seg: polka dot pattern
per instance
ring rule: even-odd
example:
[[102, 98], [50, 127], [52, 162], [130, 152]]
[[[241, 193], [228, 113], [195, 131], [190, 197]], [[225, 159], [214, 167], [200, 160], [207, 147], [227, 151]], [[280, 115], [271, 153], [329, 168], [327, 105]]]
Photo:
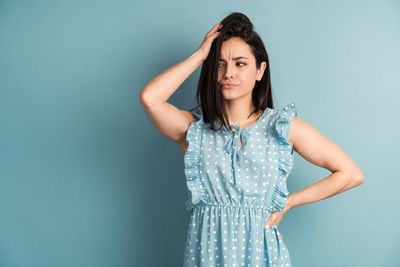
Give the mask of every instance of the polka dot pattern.
[[232, 129], [224, 128], [218, 131], [212, 131], [203, 120], [200, 105], [190, 110], [194, 115], [196, 120], [189, 126], [186, 136], [188, 147], [184, 156], [184, 168], [189, 197], [185, 204], [190, 213], [190, 219], [187, 231], [183, 267], [219, 266], [291, 266], [290, 256], [286, 246], [279, 234], [278, 228], [274, 225], [267, 230], [264, 225], [273, 211], [282, 211], [287, 201], [288, 191], [286, 185], [286, 180], [293, 168], [293, 144], [288, 142], [290, 123], [297, 114], [295, 103], [291, 102], [282, 109], [278, 110], [267, 108], [254, 124], [244, 129], [232, 124]]

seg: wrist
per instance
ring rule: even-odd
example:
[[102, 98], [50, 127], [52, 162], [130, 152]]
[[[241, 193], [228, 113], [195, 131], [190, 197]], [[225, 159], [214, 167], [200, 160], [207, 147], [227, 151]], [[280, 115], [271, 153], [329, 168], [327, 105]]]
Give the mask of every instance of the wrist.
[[203, 56], [197, 49], [190, 57], [191, 58], [195, 58], [198, 62], [202, 63], [204, 61]]
[[295, 204], [294, 203], [291, 195], [290, 194], [287, 198], [286, 205], [285, 204], [285, 209], [288, 210], [293, 209], [291, 208], [295, 207]]

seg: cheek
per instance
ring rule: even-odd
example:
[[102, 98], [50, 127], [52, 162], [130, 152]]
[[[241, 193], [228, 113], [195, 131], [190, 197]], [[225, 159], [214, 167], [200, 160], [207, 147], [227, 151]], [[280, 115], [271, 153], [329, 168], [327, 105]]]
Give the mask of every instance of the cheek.
[[218, 72], [218, 81], [222, 80], [223, 76], [223, 73], [220, 69]]
[[243, 77], [243, 81], [247, 84], [245, 85], [251, 86], [255, 83], [256, 79], [256, 73], [254, 72], [249, 72], [251, 71], [247, 72]]

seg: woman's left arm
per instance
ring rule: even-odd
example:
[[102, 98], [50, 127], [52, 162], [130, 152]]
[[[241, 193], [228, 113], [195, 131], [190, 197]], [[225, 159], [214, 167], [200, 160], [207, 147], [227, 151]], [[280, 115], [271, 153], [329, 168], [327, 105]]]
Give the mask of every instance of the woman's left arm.
[[293, 149], [309, 162], [321, 167], [328, 169], [332, 174], [301, 190], [289, 195], [285, 209], [289, 209], [298, 206], [314, 202], [325, 199], [345, 191], [362, 184], [364, 180], [362, 172], [351, 158], [338, 146], [319, 132], [310, 124], [295, 116], [290, 124], [289, 135], [289, 142], [293, 142]]

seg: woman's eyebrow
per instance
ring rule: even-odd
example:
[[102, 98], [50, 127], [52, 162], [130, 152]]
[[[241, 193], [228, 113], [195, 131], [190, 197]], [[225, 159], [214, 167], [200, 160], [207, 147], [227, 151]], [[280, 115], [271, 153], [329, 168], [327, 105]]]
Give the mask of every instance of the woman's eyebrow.
[[[232, 59], [234, 60], [245, 59], [249, 59], [248, 58], [241, 56], [238, 57]], [[226, 61], [224, 59], [220, 58], [219, 61]]]

